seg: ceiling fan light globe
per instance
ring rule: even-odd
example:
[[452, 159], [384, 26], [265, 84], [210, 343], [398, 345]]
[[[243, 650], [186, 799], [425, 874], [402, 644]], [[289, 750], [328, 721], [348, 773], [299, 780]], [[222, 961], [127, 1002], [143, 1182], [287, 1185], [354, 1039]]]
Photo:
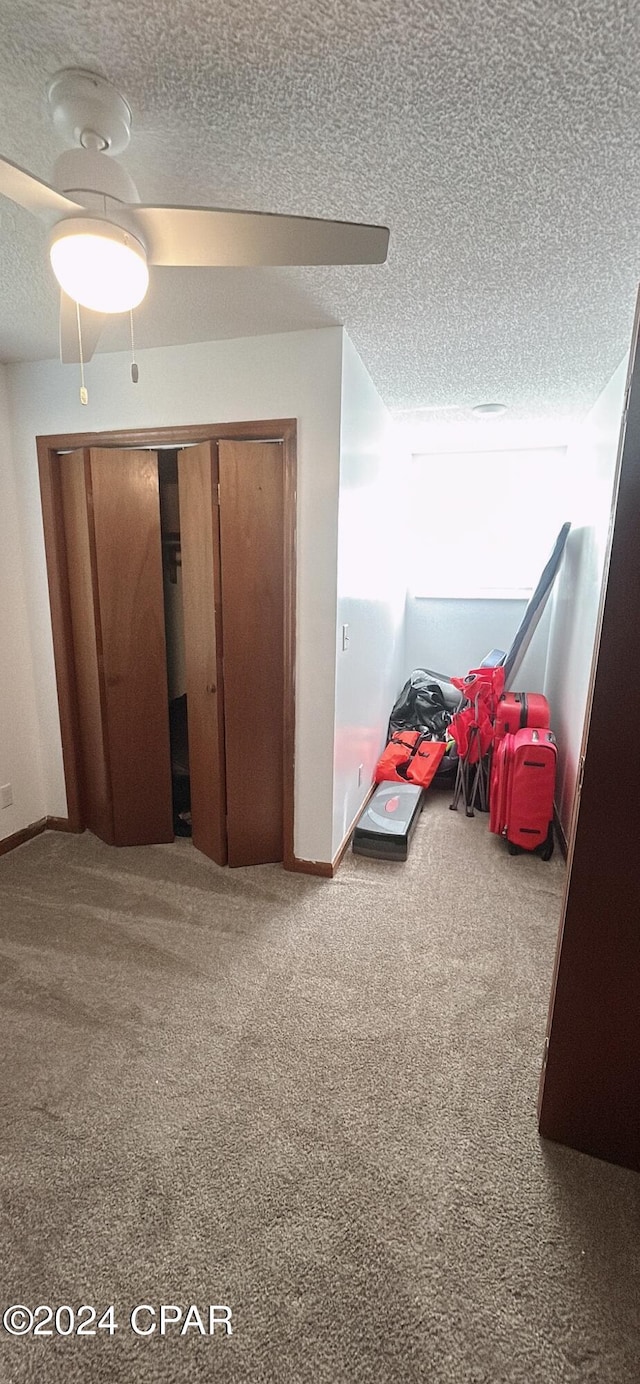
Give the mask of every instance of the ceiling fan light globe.
[[54, 273], [63, 291], [82, 306], [98, 312], [110, 314], [126, 312], [138, 306], [146, 294], [149, 278], [145, 249], [135, 236], [118, 226], [90, 218], [78, 218], [60, 223], [55, 227], [50, 240], [50, 258]]

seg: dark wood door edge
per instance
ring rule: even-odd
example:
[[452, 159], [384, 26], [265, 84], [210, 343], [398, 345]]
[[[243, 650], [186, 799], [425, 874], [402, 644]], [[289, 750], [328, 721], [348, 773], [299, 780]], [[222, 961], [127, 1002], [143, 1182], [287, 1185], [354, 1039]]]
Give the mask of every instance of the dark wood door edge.
[[540, 1138], [546, 1144], [572, 1149], [598, 1161], [617, 1165], [635, 1172], [640, 1172], [640, 1151], [631, 1149], [627, 1143], [606, 1135], [594, 1138], [592, 1133], [585, 1134], [579, 1122], [574, 1121], [570, 1118], [564, 1123], [561, 1117], [547, 1119], [547, 1113], [543, 1110], [538, 1119], [538, 1130]]
[[74, 829], [84, 830], [83, 809], [80, 793], [81, 777], [79, 749], [80, 745], [77, 692], [66, 553], [58, 456], [56, 451], [47, 445], [47, 439], [37, 440], [39, 475], [56, 679], [61, 734], [62, 752], [68, 815]]
[[640, 552], [637, 539], [637, 516], [640, 509], [640, 296], [637, 303], [617, 449], [611, 511], [581, 749], [580, 785], [569, 831], [569, 866], [552, 987], [539, 1106], [539, 1126], [542, 1136], [631, 1168], [640, 1167], [640, 1108], [638, 1102], [640, 978], [637, 919], [640, 894], [640, 858], [634, 847], [633, 809], [640, 770], [640, 744], [633, 734], [626, 738], [625, 753], [612, 760], [611, 708], [623, 687], [626, 721], [634, 727], [640, 715], [640, 661], [637, 641], [630, 637], [630, 611], [634, 611], [640, 586]]

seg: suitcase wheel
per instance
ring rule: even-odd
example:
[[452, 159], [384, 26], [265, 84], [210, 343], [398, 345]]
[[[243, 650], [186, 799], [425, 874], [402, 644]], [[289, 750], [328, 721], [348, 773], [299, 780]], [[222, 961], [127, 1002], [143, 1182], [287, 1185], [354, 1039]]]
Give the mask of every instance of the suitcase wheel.
[[518, 845], [509, 840], [507, 841], [508, 851], [511, 856], [515, 856], [519, 854], [519, 849]]

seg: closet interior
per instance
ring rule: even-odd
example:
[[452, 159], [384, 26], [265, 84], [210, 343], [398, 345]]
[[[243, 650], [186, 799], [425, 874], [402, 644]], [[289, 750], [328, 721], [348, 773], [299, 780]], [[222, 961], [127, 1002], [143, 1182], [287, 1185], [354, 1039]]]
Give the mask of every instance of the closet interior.
[[185, 641], [177, 454], [176, 449], [158, 451], [158, 469], [162, 556], [170, 748], [172, 793], [174, 835], [192, 837], [187, 701]]

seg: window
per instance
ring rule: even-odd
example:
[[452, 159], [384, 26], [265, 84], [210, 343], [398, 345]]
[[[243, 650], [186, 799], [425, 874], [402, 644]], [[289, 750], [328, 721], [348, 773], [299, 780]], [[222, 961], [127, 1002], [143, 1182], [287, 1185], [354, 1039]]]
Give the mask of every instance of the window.
[[411, 543], [409, 585], [412, 596], [422, 597], [491, 598], [528, 598], [536, 585], [562, 523], [571, 517], [566, 447], [548, 449], [418, 455], [412, 459], [411, 512]]

